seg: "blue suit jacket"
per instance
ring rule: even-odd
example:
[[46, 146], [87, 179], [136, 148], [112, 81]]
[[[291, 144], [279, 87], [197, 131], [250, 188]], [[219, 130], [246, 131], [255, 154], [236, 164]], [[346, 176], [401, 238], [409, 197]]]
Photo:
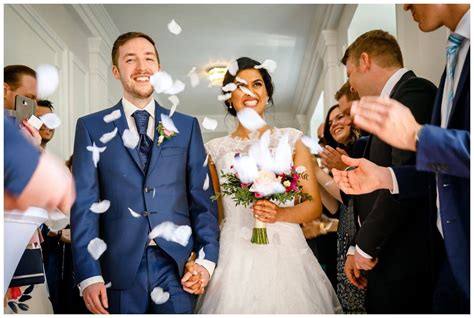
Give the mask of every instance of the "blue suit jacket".
[[[206, 191], [202, 190], [208, 168], [202, 166], [206, 156], [197, 119], [176, 112], [173, 116], [173, 120], [179, 131], [177, 135], [157, 146], [158, 135], [156, 131], [147, 173], [142, 170], [137, 148], [133, 149], [127, 148], [123, 145], [122, 134], [128, 127], [121, 101], [113, 107], [81, 118], [77, 121], [74, 151], [73, 172], [76, 184], [77, 196], [71, 215], [72, 249], [77, 283], [92, 276], [101, 275], [117, 289], [128, 289], [133, 283], [148, 241], [147, 233], [157, 225], [165, 221], [170, 221], [178, 225], [190, 225], [193, 233], [186, 247], [160, 238], [154, 240], [175, 261], [178, 271], [182, 276], [185, 263], [191, 252], [204, 248], [206, 259], [217, 263], [219, 246], [218, 241], [219, 232], [217, 218], [217, 205], [209, 199], [213, 194], [212, 186]], [[96, 169], [93, 164], [91, 152], [85, 148], [94, 142], [98, 146], [104, 146], [98, 139], [105, 133], [110, 132], [118, 127], [118, 135], [106, 144], [107, 149], [102, 153]], [[107, 245], [107, 249], [97, 262], [87, 251], [87, 244], [95, 237], [100, 237]], [[102, 214], [96, 214], [89, 211], [91, 204], [102, 200], [109, 200], [111, 204], [109, 210]], [[105, 123], [103, 117], [115, 110], [120, 110], [122, 116], [113, 122]], [[159, 122], [161, 113], [170, 113], [156, 103], [155, 120]], [[131, 215], [129, 208], [144, 216], [136, 218]]]
[[[421, 133], [417, 148], [417, 157], [416, 170], [436, 173], [442, 226], [448, 261], [459, 285], [469, 298], [470, 292], [470, 156], [470, 49], [461, 73], [446, 130], [440, 127], [441, 120], [441, 104], [446, 75], [446, 70], [441, 79], [433, 113], [431, 125], [425, 125]], [[394, 168], [399, 185], [401, 198], [406, 198], [427, 190], [426, 183], [430, 177], [430, 173], [418, 174], [416, 178], [413, 177], [414, 167], [402, 169]], [[434, 188], [430, 195], [437, 196]]]

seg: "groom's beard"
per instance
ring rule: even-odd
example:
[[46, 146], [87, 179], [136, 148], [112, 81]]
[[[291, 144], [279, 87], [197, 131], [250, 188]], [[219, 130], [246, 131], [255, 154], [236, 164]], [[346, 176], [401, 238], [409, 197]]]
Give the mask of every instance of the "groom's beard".
[[147, 89], [139, 89], [135, 87], [134, 86], [130, 87], [130, 93], [133, 97], [143, 99], [148, 99], [153, 93], [153, 88], [150, 84], [150, 87]]

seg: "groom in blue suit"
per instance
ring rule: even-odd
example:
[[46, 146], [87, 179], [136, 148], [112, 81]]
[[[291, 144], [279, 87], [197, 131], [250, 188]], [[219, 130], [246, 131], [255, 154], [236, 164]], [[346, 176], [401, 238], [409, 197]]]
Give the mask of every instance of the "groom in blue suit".
[[[212, 187], [203, 187], [208, 171], [207, 167], [203, 167], [206, 156], [197, 119], [176, 112], [172, 118], [179, 132], [169, 139], [158, 142], [160, 135], [156, 129], [162, 114], [168, 115], [169, 111], [163, 108], [152, 98], [153, 88], [150, 82], [150, 76], [159, 70], [159, 56], [152, 39], [144, 33], [130, 32], [117, 37], [112, 50], [113, 74], [123, 85], [123, 98], [111, 108], [82, 117], [77, 122], [75, 139], [73, 173], [76, 182], [77, 198], [71, 213], [72, 244], [75, 274], [87, 308], [94, 313], [192, 313], [196, 296], [183, 290], [181, 280], [186, 262], [192, 252], [203, 250], [205, 257], [197, 260], [193, 271], [199, 278], [199, 283], [209, 280], [218, 258], [218, 238], [219, 234], [216, 204], [209, 199], [213, 194]], [[188, 241], [166, 239], [160, 236], [150, 240], [148, 236], [151, 230], [164, 222], [171, 222], [177, 226], [190, 226], [192, 233]], [[97, 261], [88, 251], [90, 241], [98, 237], [105, 242], [107, 248]], [[110, 207], [103, 213], [95, 213], [90, 210], [92, 204], [106, 200], [110, 201]], [[127, 135], [131, 132], [138, 133], [140, 140], [135, 148], [126, 147]], [[117, 135], [107, 142], [106, 134], [116, 131]], [[99, 161], [93, 160], [94, 152], [99, 155]], [[108, 289], [105, 283], [112, 283]]]

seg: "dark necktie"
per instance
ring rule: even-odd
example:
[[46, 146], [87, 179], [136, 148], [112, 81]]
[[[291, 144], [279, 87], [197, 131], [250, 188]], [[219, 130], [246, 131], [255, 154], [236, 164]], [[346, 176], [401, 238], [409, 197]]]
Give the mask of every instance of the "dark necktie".
[[147, 130], [149, 117], [149, 113], [145, 110], [136, 110], [132, 115], [134, 118], [137, 128], [139, 136], [140, 137], [138, 146], [139, 146], [138, 152], [139, 156], [144, 168], [145, 172], [147, 169], [149, 155], [153, 142], [146, 134]]

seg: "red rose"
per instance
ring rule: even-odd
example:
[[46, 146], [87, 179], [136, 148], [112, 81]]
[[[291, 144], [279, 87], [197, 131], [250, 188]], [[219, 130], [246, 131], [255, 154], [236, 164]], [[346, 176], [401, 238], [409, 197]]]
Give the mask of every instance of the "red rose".
[[13, 288], [9, 288], [10, 296], [9, 300], [10, 299], [16, 300], [22, 296], [22, 292], [20, 288], [21, 287], [11, 287]]
[[264, 196], [258, 192], [255, 192], [255, 197], [257, 198], [261, 198]]

